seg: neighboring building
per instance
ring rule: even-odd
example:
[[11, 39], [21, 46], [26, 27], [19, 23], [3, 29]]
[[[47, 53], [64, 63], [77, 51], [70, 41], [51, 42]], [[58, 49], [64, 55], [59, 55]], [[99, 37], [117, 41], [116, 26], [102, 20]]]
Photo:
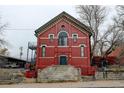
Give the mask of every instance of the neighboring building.
[[123, 44], [119, 46], [120, 47], [115, 48], [115, 50], [111, 52], [108, 56], [111, 57], [115, 57], [116, 63], [121, 64], [119, 65], [124, 65], [124, 45]]
[[36, 54], [37, 52], [36, 61], [36, 69], [42, 69], [48, 66], [55, 65], [72, 65], [77, 68], [81, 68], [82, 74], [83, 75], [88, 75], [92, 74], [93, 67], [90, 66], [90, 39], [91, 33], [89, 28], [79, 21], [70, 15], [65, 12], [62, 12], [62, 13], [55, 17], [47, 23], [39, 28], [35, 31], [35, 34], [37, 38], [37, 49]]
[[0, 55], [0, 68], [25, 68], [26, 61], [21, 59], [16, 58], [8, 56]]

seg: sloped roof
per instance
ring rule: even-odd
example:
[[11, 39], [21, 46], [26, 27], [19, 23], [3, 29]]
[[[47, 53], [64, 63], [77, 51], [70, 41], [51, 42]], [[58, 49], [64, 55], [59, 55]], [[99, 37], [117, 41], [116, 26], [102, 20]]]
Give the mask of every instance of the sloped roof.
[[48, 27], [59, 19], [61, 19], [63, 17], [67, 17], [67, 21], [68, 20], [72, 22], [82, 29], [86, 29], [84, 30], [86, 31], [90, 34], [88, 35], [92, 35], [92, 31], [91, 33], [90, 30], [88, 27], [78, 20], [64, 11], [58, 15], [45, 24], [37, 29], [36, 31], [35, 29], [35, 36], [37, 37], [39, 33]]
[[121, 52], [121, 48], [119, 47], [117, 48], [108, 55], [109, 56], [115, 56], [115, 57], [119, 56], [120, 52]]
[[122, 53], [124, 49], [124, 45], [120, 45], [122, 46], [117, 46], [119, 47], [115, 48], [115, 50], [111, 52], [108, 56], [113, 56], [117, 57]]
[[16, 60], [17, 61], [26, 62], [26, 60], [21, 59], [9, 56], [3, 55], [0, 54], [0, 57], [10, 59]]

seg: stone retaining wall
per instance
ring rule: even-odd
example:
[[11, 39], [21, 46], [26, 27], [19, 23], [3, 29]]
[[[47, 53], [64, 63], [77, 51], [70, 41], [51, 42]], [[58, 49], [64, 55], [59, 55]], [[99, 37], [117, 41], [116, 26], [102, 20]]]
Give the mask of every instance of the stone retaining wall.
[[74, 66], [66, 65], [67, 66], [62, 65], [56, 66], [58, 65], [54, 66], [51, 66], [46, 68], [42, 70], [39, 69], [38, 72], [37, 82], [56, 82], [71, 81], [78, 81], [80, 77], [80, 73], [78, 69], [73, 67]]
[[112, 72], [108, 71], [110, 72], [96, 72], [95, 76], [96, 80], [100, 80], [104, 79], [111, 80], [124, 80], [124, 72], [120, 71], [121, 72], [117, 72], [111, 71]]
[[18, 83], [23, 81], [24, 75], [24, 70], [18, 69], [0, 69], [0, 84], [6, 83], [10, 84], [8, 83]]

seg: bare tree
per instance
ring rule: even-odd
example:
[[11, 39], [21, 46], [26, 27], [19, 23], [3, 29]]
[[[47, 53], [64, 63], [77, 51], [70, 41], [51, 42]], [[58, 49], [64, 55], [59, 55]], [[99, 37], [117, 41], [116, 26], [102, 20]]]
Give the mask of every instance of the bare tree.
[[0, 19], [0, 54], [4, 55], [8, 55], [9, 54], [8, 51], [7, 47], [9, 43], [4, 39], [4, 30], [7, 26], [9, 24], [2, 24], [1, 20], [1, 16]]
[[91, 49], [91, 57], [95, 55], [95, 50], [99, 41], [99, 37], [100, 27], [103, 23], [106, 16], [105, 14], [106, 12], [106, 8], [104, 6], [94, 5], [84, 5], [86, 6], [82, 5], [78, 5], [80, 6], [77, 6], [77, 11], [79, 14], [81, 19], [80, 20], [85, 24], [88, 26], [89, 26], [90, 29], [93, 34], [92, 38], [92, 42], [91, 46], [92, 44]]
[[3, 36], [5, 35], [3, 35], [4, 29], [7, 25], [5, 24], [3, 25], [1, 25], [0, 28], [0, 47], [1, 47], [6, 44], [8, 43], [5, 41]]
[[115, 48], [123, 44], [124, 43], [124, 39], [123, 34], [124, 36], [124, 31], [122, 31], [122, 29], [118, 27], [118, 23], [117, 25], [116, 21], [114, 21], [113, 25], [109, 26], [109, 27], [105, 33], [103, 35], [99, 41], [99, 43], [97, 44], [99, 44], [101, 56], [106, 56], [110, 54]]
[[9, 55], [9, 52], [7, 48], [1, 48], [0, 51], [0, 55]]
[[82, 6], [84, 5], [80, 5], [78, 6], [77, 7], [77, 11], [79, 14], [81, 19], [80, 19], [82, 22], [90, 27], [91, 32], [93, 32], [93, 35], [91, 39], [92, 44], [91, 45], [91, 55], [92, 57], [96, 55], [96, 53], [99, 53], [99, 55], [105, 57], [111, 53], [114, 49], [123, 43], [124, 43], [124, 36], [123, 38], [124, 33], [123, 28], [124, 30], [124, 21], [121, 19], [124, 19], [124, 6], [118, 6], [119, 10], [120, 9], [119, 13], [119, 17], [117, 16], [111, 20], [113, 20], [113, 24], [112, 22], [108, 27], [106, 31], [105, 30], [101, 32], [101, 27], [105, 20], [107, 8], [103, 6], [94, 5], [90, 5]]
[[[121, 40], [119, 41], [120, 43], [119, 47], [121, 51], [119, 51], [119, 55], [117, 57], [117, 61], [120, 62], [121, 62], [122, 59], [123, 61], [124, 55], [124, 6], [122, 5], [118, 5], [117, 7], [116, 5], [116, 10], [118, 15], [117, 16], [114, 20], [116, 24], [116, 28], [118, 28], [121, 33]], [[123, 38], [123, 39], [122, 40], [122, 38]]]

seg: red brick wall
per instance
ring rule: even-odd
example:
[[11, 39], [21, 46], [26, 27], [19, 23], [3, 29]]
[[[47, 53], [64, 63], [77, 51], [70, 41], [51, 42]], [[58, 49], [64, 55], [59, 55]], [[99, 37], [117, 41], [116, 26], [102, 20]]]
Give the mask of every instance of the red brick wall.
[[[46, 31], [42, 32], [38, 35], [38, 39], [36, 40], [38, 40], [37, 45], [38, 45], [37, 50], [37, 58], [36, 67], [37, 69], [41, 69], [48, 66], [53, 65], [59, 65], [59, 56], [62, 55], [66, 55], [68, 58], [68, 64], [72, 65], [76, 67], [81, 67], [85, 66], [86, 67], [90, 67], [90, 50], [89, 39], [89, 35], [85, 30], [81, 31], [80, 30], [80, 29], [76, 27], [66, 20], [62, 20], [64, 19], [60, 20], [47, 29]], [[62, 25], [64, 25], [66, 30], [67, 31], [69, 36], [68, 37], [68, 47], [58, 47], [58, 34], [60, 31]], [[44, 44], [48, 45], [46, 47], [46, 56], [44, 57], [43, 58], [41, 54], [42, 52], [41, 47], [39, 47], [43, 44]], [[82, 57], [81, 58], [80, 45], [80, 44], [84, 44], [86, 47], [84, 49], [84, 55], [86, 56]], [[72, 38], [72, 34], [74, 33], [78, 34], [78, 38], [77, 42], [74, 42]], [[49, 34], [54, 34], [54, 39], [51, 43], [50, 40], [48, 38]]]

